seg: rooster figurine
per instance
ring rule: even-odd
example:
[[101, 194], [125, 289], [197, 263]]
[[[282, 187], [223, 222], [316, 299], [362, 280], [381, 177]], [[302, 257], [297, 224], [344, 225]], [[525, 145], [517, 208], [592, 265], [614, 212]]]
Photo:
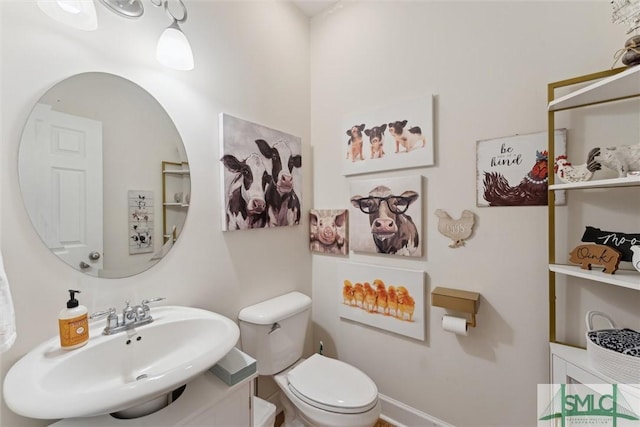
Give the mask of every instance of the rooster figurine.
[[530, 171], [525, 175], [519, 184], [515, 186], [511, 186], [506, 178], [500, 172], [484, 172], [484, 181], [483, 179], [484, 191], [483, 196], [490, 206], [503, 206], [546, 205], [548, 201], [547, 187], [548, 179], [548, 152], [546, 151], [536, 151], [536, 160]]
[[572, 183], [586, 181], [590, 180], [593, 176], [594, 172], [601, 169], [602, 165], [595, 159], [600, 153], [600, 148], [593, 148], [588, 154], [586, 163], [584, 164], [573, 166], [567, 159], [567, 155], [561, 155], [556, 158], [554, 170], [559, 180], [565, 183]]

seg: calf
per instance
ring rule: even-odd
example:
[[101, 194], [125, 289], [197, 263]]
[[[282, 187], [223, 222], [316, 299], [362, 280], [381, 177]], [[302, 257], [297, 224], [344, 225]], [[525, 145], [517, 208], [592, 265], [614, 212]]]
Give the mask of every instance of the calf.
[[422, 142], [422, 147], [426, 146], [426, 138], [422, 135], [421, 128], [416, 126], [409, 129], [404, 129], [407, 124], [407, 119], [402, 121], [397, 121], [389, 123], [389, 132], [394, 138], [396, 142], [396, 153], [398, 153], [400, 146], [404, 147], [407, 153], [416, 146], [420, 142]]
[[416, 226], [409, 215], [405, 213], [411, 203], [418, 199], [419, 195], [414, 191], [405, 191], [399, 196], [395, 196], [388, 187], [382, 185], [376, 187], [370, 192], [368, 197], [356, 196], [351, 197], [351, 204], [369, 216], [372, 236], [378, 253], [396, 254], [410, 256], [419, 248], [419, 236]]
[[[268, 226], [278, 226], [295, 225], [299, 224], [300, 218], [300, 202], [294, 189], [293, 172], [293, 168], [301, 168], [301, 155], [293, 155], [289, 147], [285, 142], [281, 141], [276, 142], [272, 148], [265, 140], [259, 139], [255, 141], [261, 153], [266, 159], [270, 159], [272, 167], [270, 180], [265, 192], [265, 196], [267, 204]], [[287, 163], [283, 169], [283, 161]]]
[[383, 125], [373, 127], [364, 131], [367, 136], [369, 137], [371, 146], [371, 159], [376, 158], [381, 158], [385, 154], [383, 149], [384, 135], [387, 125], [383, 123]]
[[312, 210], [310, 213], [310, 247], [312, 251], [335, 254], [347, 254], [346, 241], [345, 235], [346, 233], [345, 227], [348, 210], [341, 210], [340, 212], [332, 211], [317, 211]]
[[355, 125], [346, 131], [346, 134], [350, 137], [348, 140], [347, 161], [351, 155], [352, 162], [355, 162], [359, 156], [361, 160], [364, 160], [362, 152], [363, 143], [362, 136], [362, 132], [366, 124], [359, 125]]
[[265, 193], [265, 189], [271, 178], [267, 172], [261, 157], [257, 153], [253, 153], [243, 161], [238, 160], [235, 156], [228, 154], [221, 159], [225, 167], [230, 171], [236, 174], [229, 187], [227, 198], [226, 215], [227, 230], [232, 230], [265, 227], [267, 219]]

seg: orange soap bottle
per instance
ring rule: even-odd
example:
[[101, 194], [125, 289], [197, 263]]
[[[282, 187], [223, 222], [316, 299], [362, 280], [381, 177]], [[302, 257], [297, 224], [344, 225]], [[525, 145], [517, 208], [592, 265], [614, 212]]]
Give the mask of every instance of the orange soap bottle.
[[60, 343], [62, 349], [67, 350], [78, 348], [86, 344], [89, 338], [88, 315], [88, 311], [86, 307], [81, 305], [75, 297], [75, 293], [81, 293], [77, 290], [69, 290], [70, 298], [66, 305], [66, 308], [60, 311], [58, 318], [59, 327]]

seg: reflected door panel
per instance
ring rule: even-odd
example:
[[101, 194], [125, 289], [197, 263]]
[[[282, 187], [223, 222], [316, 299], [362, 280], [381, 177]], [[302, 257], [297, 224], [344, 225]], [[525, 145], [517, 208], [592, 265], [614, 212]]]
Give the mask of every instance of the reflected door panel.
[[77, 266], [87, 273], [96, 276], [102, 267], [102, 255], [97, 259], [91, 259], [88, 255], [92, 252], [103, 253], [103, 243], [102, 226], [103, 221], [102, 168], [102, 124], [98, 121], [55, 111], [48, 105], [38, 103], [27, 126], [33, 128], [35, 144], [27, 150], [32, 153], [21, 156], [21, 166], [32, 167], [45, 172], [37, 175], [30, 190], [29, 203], [29, 212], [34, 212], [38, 230], [48, 247], [57, 255], [69, 264]]

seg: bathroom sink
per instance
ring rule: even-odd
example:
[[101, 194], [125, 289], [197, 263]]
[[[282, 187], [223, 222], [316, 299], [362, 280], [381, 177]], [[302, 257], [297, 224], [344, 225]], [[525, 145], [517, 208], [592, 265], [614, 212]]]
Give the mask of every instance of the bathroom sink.
[[101, 335], [106, 322], [100, 321], [90, 323], [90, 340], [84, 347], [68, 351], [62, 350], [57, 336], [39, 345], [18, 361], [8, 372], [5, 379], [3, 393], [5, 401], [9, 408], [18, 414], [32, 418], [51, 419], [93, 416], [120, 411], [143, 403], [169, 392], [186, 383], [212, 366], [233, 348], [239, 337], [239, 329], [235, 322], [219, 314], [200, 309], [177, 306], [154, 307], [150, 312], [154, 319], [152, 323], [112, 335]]

